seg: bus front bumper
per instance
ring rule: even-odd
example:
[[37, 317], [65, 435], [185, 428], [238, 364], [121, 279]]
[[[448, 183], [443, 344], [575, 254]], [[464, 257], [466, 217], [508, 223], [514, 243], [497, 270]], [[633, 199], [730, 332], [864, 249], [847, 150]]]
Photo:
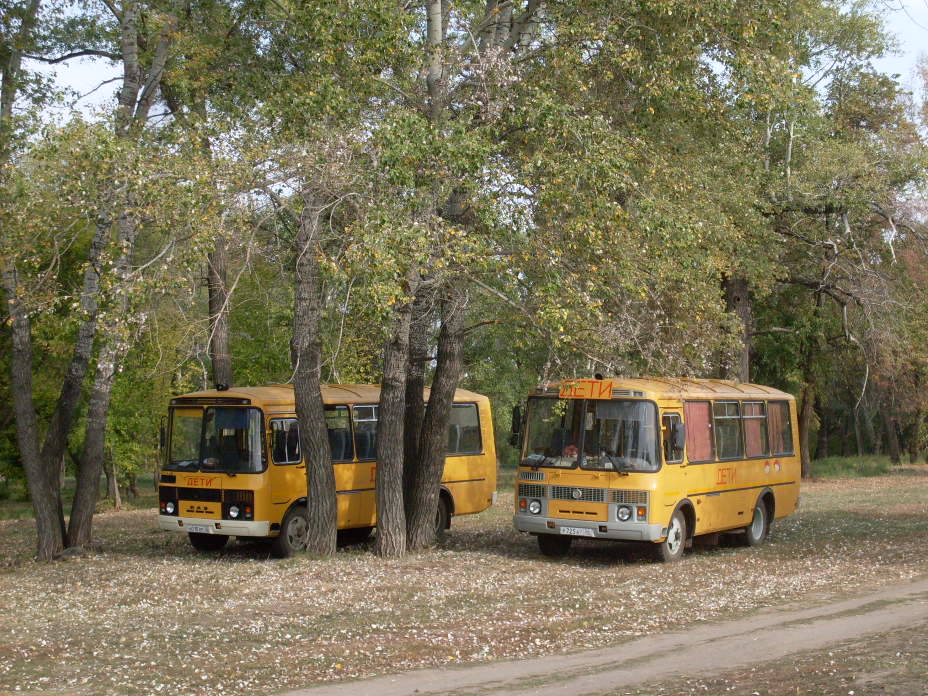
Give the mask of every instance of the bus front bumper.
[[631, 541], [644, 541], [655, 542], [666, 538], [666, 528], [658, 524], [650, 524], [643, 522], [606, 522], [552, 518], [521, 513], [515, 513], [513, 520], [513, 525], [516, 531], [534, 534], [545, 534], [566, 535], [584, 538]]
[[159, 528], [167, 531], [184, 532], [195, 532], [220, 535], [244, 537], [268, 537], [270, 533], [270, 521], [248, 521], [222, 520], [182, 517], [166, 515], [159, 515]]

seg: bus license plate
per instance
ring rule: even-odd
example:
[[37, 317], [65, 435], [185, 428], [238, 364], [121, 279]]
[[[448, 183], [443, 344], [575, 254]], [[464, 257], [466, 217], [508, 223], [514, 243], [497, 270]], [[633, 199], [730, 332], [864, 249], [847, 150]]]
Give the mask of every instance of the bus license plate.
[[211, 530], [209, 526], [201, 525], [187, 525], [185, 529], [189, 532], [198, 533], [211, 533]]
[[561, 527], [559, 532], [563, 535], [590, 537], [595, 537], [594, 529], [570, 527]]

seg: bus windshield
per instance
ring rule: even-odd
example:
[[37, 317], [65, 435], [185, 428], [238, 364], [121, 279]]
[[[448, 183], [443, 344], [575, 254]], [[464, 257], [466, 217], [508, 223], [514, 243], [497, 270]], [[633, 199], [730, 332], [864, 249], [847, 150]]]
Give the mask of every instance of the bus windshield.
[[565, 400], [549, 398], [533, 398], [528, 401], [526, 431], [526, 455], [522, 465], [537, 467], [581, 468], [598, 470], [654, 472], [659, 469], [657, 410], [655, 404], [644, 401], [622, 400]]
[[170, 454], [166, 469], [236, 474], [241, 473], [259, 473], [264, 470], [265, 460], [262, 444], [262, 414], [256, 408], [209, 407], [204, 410], [196, 408], [178, 408], [173, 411]]

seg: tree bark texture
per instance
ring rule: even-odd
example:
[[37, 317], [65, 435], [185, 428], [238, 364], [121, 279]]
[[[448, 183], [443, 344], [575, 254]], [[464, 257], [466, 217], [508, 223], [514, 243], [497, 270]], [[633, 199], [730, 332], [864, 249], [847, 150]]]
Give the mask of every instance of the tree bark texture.
[[437, 366], [428, 401], [419, 444], [419, 465], [416, 469], [413, 484], [405, 493], [410, 499], [407, 505], [412, 514], [407, 520], [407, 545], [410, 550], [417, 550], [433, 545], [435, 540], [435, 522], [447, 447], [449, 422], [455, 393], [463, 367], [463, 321], [466, 302], [465, 296], [458, 288], [452, 287], [442, 306], [442, 326], [439, 334]]
[[[419, 438], [425, 413], [424, 395], [425, 381], [425, 366], [428, 356], [431, 316], [429, 308], [431, 298], [427, 298], [420, 292], [413, 303], [409, 335], [409, 358], [407, 370], [405, 406], [403, 484], [404, 493], [408, 493], [413, 485], [414, 475], [419, 463]], [[409, 506], [411, 499], [408, 495], [404, 495], [404, 504], [407, 522], [410, 516]]]
[[895, 414], [888, 414], [884, 416], [883, 420], [886, 431], [890, 459], [893, 464], [899, 464], [901, 461], [901, 449], [898, 434], [898, 420]]
[[226, 240], [220, 237], [216, 239], [214, 249], [208, 256], [208, 295], [209, 329], [210, 333], [209, 350], [215, 384], [233, 385], [233, 375], [230, 351], [229, 325], [230, 301], [227, 283], [227, 265]]
[[390, 335], [384, 348], [384, 360], [377, 429], [377, 460], [376, 483], [377, 533], [373, 552], [380, 557], [399, 557], [406, 553], [406, 525], [403, 493], [404, 426], [406, 398], [406, 372], [409, 356], [409, 334], [412, 310], [411, 302], [404, 302], [395, 306]]
[[11, 382], [17, 427], [17, 442], [26, 476], [36, 522], [37, 534], [37, 560], [50, 561], [63, 550], [65, 542], [57, 462], [50, 462], [42, 458], [38, 444], [38, 425], [33, 400], [31, 327], [26, 309], [18, 297], [18, 282], [15, 268], [5, 267], [1, 271], [11, 325], [12, 350], [11, 363]]
[[68, 546], [87, 547], [91, 545], [93, 517], [99, 495], [100, 481], [105, 461], [105, 442], [109, 408], [117, 364], [123, 352], [114, 340], [108, 339], [99, 354], [87, 415], [86, 433], [78, 471], [74, 498], [68, 525]]
[[727, 311], [735, 313], [739, 318], [741, 329], [741, 347], [736, 362], [726, 370], [724, 377], [743, 382], [750, 382], [750, 359], [753, 342], [752, 338], [754, 325], [753, 316], [753, 308], [748, 281], [740, 276], [726, 276], [722, 282]]
[[322, 344], [320, 326], [323, 311], [322, 278], [319, 257], [322, 253], [319, 237], [321, 216], [319, 201], [312, 193], [304, 192], [304, 207], [295, 241], [295, 295], [291, 357], [294, 373], [294, 391], [300, 430], [300, 441], [302, 456], [307, 465], [308, 505], [308, 525], [307, 550], [316, 554], [333, 554], [336, 549], [337, 525], [337, 508], [335, 480], [321, 391]]

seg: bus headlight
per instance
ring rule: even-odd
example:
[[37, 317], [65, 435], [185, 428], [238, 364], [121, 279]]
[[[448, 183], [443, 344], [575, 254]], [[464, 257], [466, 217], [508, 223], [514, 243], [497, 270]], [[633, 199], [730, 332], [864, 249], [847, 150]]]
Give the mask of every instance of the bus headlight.
[[176, 510], [176, 504], [172, 501], [166, 501], [164, 508], [166, 514], [171, 515], [175, 514]]
[[536, 515], [540, 514], [542, 509], [542, 503], [538, 500], [532, 500], [528, 505], [528, 510], [531, 514]]
[[240, 514], [240, 508], [236, 505], [231, 505], [228, 510], [229, 517], [233, 519], [237, 519]]
[[617, 519], [624, 522], [629, 520], [632, 515], [632, 511], [630, 507], [626, 506], [620, 506], [617, 510]]

